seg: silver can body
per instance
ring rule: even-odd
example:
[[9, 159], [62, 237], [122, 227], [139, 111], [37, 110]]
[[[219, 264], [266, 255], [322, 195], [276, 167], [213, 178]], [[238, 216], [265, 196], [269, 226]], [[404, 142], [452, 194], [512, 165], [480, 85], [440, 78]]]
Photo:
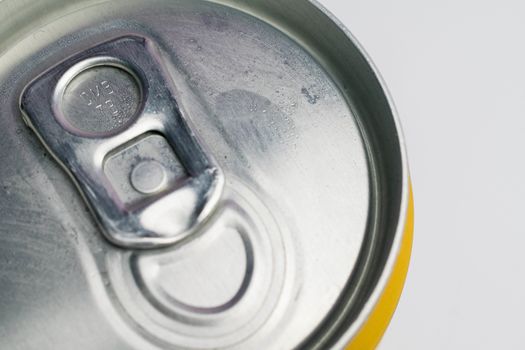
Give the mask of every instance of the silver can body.
[[402, 138], [392, 105], [372, 65], [346, 30], [316, 4], [308, 1], [166, 1], [47, 1], [41, 2], [0, 0], [0, 131], [0, 338], [4, 349], [249, 349], [342, 348], [360, 330], [384, 288], [398, 252], [405, 221], [409, 190], [408, 173]]

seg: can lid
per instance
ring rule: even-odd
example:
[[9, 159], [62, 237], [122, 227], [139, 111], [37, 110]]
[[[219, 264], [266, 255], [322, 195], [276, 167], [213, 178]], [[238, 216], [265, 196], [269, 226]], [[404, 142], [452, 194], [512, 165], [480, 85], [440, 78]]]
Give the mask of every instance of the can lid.
[[[346, 30], [315, 3], [297, 0], [279, 1], [85, 1], [62, 7], [66, 0], [52, 0], [47, 10], [27, 18], [19, 32], [0, 35], [0, 47], [6, 44], [0, 73], [0, 115], [14, 116], [0, 120], [7, 137], [0, 142], [0, 158], [5, 166], [19, 171], [0, 170], [1, 179], [18, 195], [0, 199], [1, 208], [10, 199], [20, 208], [43, 208], [42, 223], [29, 222], [20, 213], [16, 224], [9, 223], [8, 213], [0, 215], [0, 226], [10, 225], [18, 235], [34, 227], [50, 227], [48, 236], [26, 238], [33, 245], [59, 244], [67, 256], [61, 261], [28, 254], [51, 268], [40, 277], [55, 282], [65, 279], [57, 274], [64, 265], [78, 268], [68, 279], [73, 289], [59, 290], [66, 295], [74, 293], [87, 307], [81, 316], [74, 309], [63, 311], [66, 317], [83, 317], [83, 328], [100, 335], [94, 342], [132, 348], [233, 349], [329, 348], [350, 340], [363, 325], [385, 286], [399, 249], [408, 199], [408, 173], [400, 130], [389, 97], [369, 60]], [[15, 103], [43, 145], [65, 169], [65, 173], [43, 154], [33, 135], [16, 133]], [[56, 336], [65, 344], [79, 344], [80, 328], [62, 335], [60, 322], [49, 322], [47, 336]], [[7, 247], [22, 255], [16, 239]], [[36, 272], [24, 266], [29, 282]], [[23, 156], [13, 157], [6, 150], [14, 148]], [[48, 310], [58, 310], [59, 304], [51, 302]], [[83, 211], [83, 199], [93, 214]], [[9, 337], [6, 344], [15, 344], [16, 337]], [[67, 172], [73, 181], [64, 181]]]

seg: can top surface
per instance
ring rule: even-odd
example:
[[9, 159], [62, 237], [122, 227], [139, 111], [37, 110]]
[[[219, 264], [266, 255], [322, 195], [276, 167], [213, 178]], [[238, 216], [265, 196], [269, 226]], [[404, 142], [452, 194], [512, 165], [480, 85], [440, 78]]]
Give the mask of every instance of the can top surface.
[[0, 2], [0, 42], [0, 126], [0, 180], [0, 256], [6, 257], [0, 273], [0, 336], [8, 347], [71, 348], [111, 348], [236, 349], [256, 348], [273, 349], [342, 347], [359, 330], [383, 290], [399, 248], [408, 199], [408, 174], [402, 138], [392, 105], [373, 67], [349, 33], [317, 4], [302, 0], [280, 1], [51, 1], [27, 7], [30, 2], [6, 0]]

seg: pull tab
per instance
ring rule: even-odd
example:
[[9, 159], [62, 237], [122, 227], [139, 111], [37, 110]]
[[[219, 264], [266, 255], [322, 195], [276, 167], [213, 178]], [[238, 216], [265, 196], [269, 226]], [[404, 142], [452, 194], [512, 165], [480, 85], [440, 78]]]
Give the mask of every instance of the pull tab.
[[147, 248], [172, 244], [188, 236], [209, 216], [218, 202], [224, 183], [222, 172], [212, 158], [206, 154], [182, 115], [170, 90], [170, 81], [162, 73], [162, 63], [155, 59], [154, 48], [145, 38], [126, 37], [100, 45], [71, 58], [38, 77], [25, 90], [21, 99], [21, 107], [26, 122], [69, 173], [78, 185], [109, 240], [122, 247]]

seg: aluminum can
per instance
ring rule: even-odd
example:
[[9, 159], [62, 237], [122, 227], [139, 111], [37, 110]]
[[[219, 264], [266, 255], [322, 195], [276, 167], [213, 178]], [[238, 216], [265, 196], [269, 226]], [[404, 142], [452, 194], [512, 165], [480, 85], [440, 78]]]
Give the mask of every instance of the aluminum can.
[[347, 29], [315, 1], [297, 0], [77, 0], [0, 0], [0, 349], [375, 349], [396, 307], [407, 272], [412, 239], [413, 215], [411, 191], [403, 138], [393, 104], [374, 66]]

